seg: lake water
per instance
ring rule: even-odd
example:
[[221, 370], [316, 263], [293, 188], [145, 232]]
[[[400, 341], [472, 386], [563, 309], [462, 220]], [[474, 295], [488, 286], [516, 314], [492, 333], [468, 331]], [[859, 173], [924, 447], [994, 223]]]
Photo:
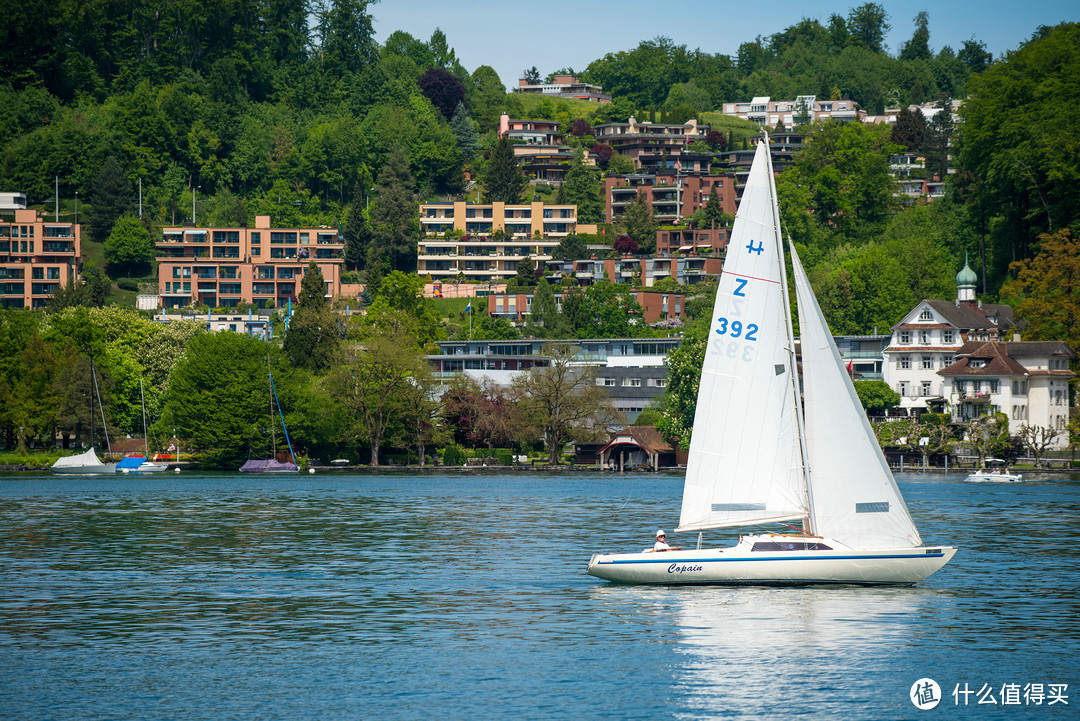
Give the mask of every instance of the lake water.
[[[187, 473], [157, 477], [63, 478], [40, 474], [0, 475], [0, 719], [492, 719], [1029, 718], [1075, 718], [1080, 701], [1080, 583], [1080, 476], [1053, 476], [1016, 484], [965, 483], [960, 475], [900, 475], [900, 486], [926, 542], [959, 545], [958, 555], [943, 570], [912, 588], [699, 588], [614, 586], [584, 574], [592, 551], [635, 551], [649, 544], [657, 526], [670, 531], [678, 517], [682, 476], [478, 472], [416, 475], [400, 473], [271, 477]], [[919, 710], [909, 698], [911, 686], [922, 677], [937, 681], [942, 699], [936, 710]], [[733, 535], [717, 533], [705, 543], [727, 545]]]

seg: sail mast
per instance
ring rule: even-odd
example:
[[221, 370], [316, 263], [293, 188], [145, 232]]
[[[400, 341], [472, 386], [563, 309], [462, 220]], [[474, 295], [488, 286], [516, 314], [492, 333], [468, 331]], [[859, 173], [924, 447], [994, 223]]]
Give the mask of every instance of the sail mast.
[[[774, 222], [774, 241], [777, 251], [778, 273], [782, 290], [784, 313], [787, 335], [787, 347], [790, 360], [792, 393], [793, 393], [798, 442], [802, 463], [804, 503], [803, 529], [806, 534], [813, 535], [812, 510], [812, 493], [810, 481], [810, 469], [805, 436], [805, 425], [802, 405], [790, 300], [779, 210], [779, 205], [770, 150], [767, 155], [769, 184]], [[767, 131], [764, 135], [767, 148], [770, 142]]]

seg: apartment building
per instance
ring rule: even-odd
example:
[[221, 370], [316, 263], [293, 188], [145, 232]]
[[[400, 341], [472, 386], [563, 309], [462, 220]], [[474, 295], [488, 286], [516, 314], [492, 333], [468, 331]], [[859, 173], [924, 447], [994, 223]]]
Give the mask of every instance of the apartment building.
[[[499, 134], [514, 140], [513, 151], [523, 173], [533, 179], [546, 182], [561, 182], [577, 156], [572, 148], [561, 143], [560, 126], [557, 121], [526, 119], [511, 119], [504, 113], [500, 118]], [[586, 164], [595, 165], [595, 156], [586, 152], [583, 159]]]
[[815, 95], [803, 95], [791, 100], [773, 100], [768, 96], [755, 97], [749, 102], [724, 103], [721, 110], [723, 114], [755, 122], [764, 126], [774, 127], [781, 122], [788, 128], [793, 127], [800, 118], [805, 116], [807, 121], [824, 120], [831, 118], [846, 121], [852, 121], [864, 114], [853, 100], [818, 100]]
[[569, 341], [534, 339], [491, 341], [457, 341], [439, 342], [440, 354], [426, 356], [437, 374], [446, 377], [461, 373], [507, 386], [515, 373], [548, 363], [544, 351], [547, 346], [565, 344], [575, 348], [574, 364], [597, 368], [596, 384], [608, 391], [613, 406], [627, 416], [631, 421], [666, 389], [667, 367], [663, 364], [667, 355], [681, 344], [681, 338], [619, 339], [592, 339]]
[[46, 305], [54, 289], [79, 279], [81, 264], [81, 226], [76, 223], [49, 221], [35, 210], [18, 206], [25, 205], [25, 197], [20, 194], [10, 194], [4, 201], [12, 212], [0, 220], [0, 308], [41, 308]]
[[[649, 324], [664, 320], [686, 318], [684, 294], [642, 290], [634, 291], [634, 299], [642, 309], [641, 321]], [[517, 293], [497, 293], [487, 297], [487, 304], [488, 315], [493, 318], [504, 318], [517, 325], [523, 324], [532, 310], [533, 292], [519, 292]], [[561, 311], [563, 292], [555, 292], [556, 307]]]
[[[435, 280], [455, 278], [462, 273], [468, 280], [487, 281], [505, 280], [516, 275], [518, 262], [529, 256], [539, 265], [550, 259], [552, 251], [562, 238], [578, 230], [576, 205], [546, 205], [540, 202], [517, 204], [502, 203], [480, 204], [458, 201], [420, 204], [419, 208], [421, 235], [418, 246], [418, 275], [429, 275]], [[595, 232], [595, 225], [581, 227], [583, 232]]]
[[611, 123], [595, 125], [593, 129], [597, 142], [609, 145], [615, 152], [630, 157], [641, 168], [642, 156], [653, 157], [657, 155], [674, 156], [686, 151], [691, 142], [704, 139], [710, 131], [710, 126], [698, 124], [696, 119], [692, 119], [683, 124], [661, 124], [646, 122], [639, 122], [631, 116], [626, 123]]
[[716, 188], [722, 211], [734, 216], [737, 206], [736, 177], [734, 173], [706, 176], [689, 175], [684, 177], [649, 174], [638, 174], [603, 178], [604, 187], [606, 222], [612, 222], [623, 215], [627, 206], [641, 193], [652, 208], [654, 219], [661, 223], [673, 223], [693, 214], [707, 204], [712, 188]]
[[551, 82], [534, 84], [524, 78], [520, 78], [515, 92], [525, 94], [533, 94], [561, 98], [585, 100], [602, 104], [611, 103], [611, 96], [602, 92], [602, 87], [581, 82], [575, 75], [558, 75], [553, 77]]
[[604, 279], [617, 283], [636, 284], [648, 289], [664, 278], [672, 278], [682, 285], [692, 285], [700, 282], [708, 276], [718, 276], [722, 269], [722, 258], [693, 255], [671, 257], [658, 256], [646, 257], [628, 257], [609, 259], [550, 260], [546, 262], [545, 278], [554, 283], [558, 283], [565, 277], [573, 277], [578, 285], [587, 286]]
[[182, 307], [199, 304], [212, 308], [217, 307], [231, 308], [250, 303], [262, 308], [283, 306], [298, 296], [301, 280], [310, 260], [314, 259], [325, 281], [327, 297], [340, 296], [344, 243], [337, 230], [332, 228], [272, 228], [269, 215], [258, 215], [253, 228], [226, 228], [165, 227], [157, 244], [160, 306], [164, 308]]
[[1069, 362], [1077, 356], [1064, 342], [1034, 342], [968, 341], [957, 351], [955, 362], [939, 371], [944, 387], [944, 395], [951, 410], [953, 422], [963, 423], [972, 419], [1001, 412], [1009, 417], [1009, 434], [1016, 436], [1024, 425], [1048, 428], [1058, 432], [1053, 442], [1054, 449], [1068, 448], [1069, 383], [1076, 376], [1069, 368]]
[[672, 256], [678, 254], [694, 255], [703, 254], [702, 261], [716, 260], [715, 274], [719, 274], [719, 262], [730, 240], [730, 228], [706, 228], [698, 229], [690, 228], [673, 227], [659, 229], [656, 234], [656, 256]]

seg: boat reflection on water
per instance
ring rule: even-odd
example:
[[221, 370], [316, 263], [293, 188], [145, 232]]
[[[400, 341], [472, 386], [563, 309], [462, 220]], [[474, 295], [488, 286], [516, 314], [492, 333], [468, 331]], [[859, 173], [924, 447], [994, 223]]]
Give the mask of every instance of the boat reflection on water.
[[[636, 603], [646, 615], [672, 616], [678, 631], [672, 656], [675, 660], [672, 685], [681, 692], [680, 711], [694, 717], [719, 713], [725, 718], [763, 718], [790, 714], [794, 707], [818, 716], [895, 718], [912, 708], [907, 695], [911, 684], [920, 677], [915, 669], [899, 668], [911, 660], [898, 661], [896, 650], [921, 645], [926, 640], [920, 625], [942, 592], [933, 589], [884, 587], [726, 588], [622, 588], [606, 590], [639, 595]], [[893, 679], [885, 686], [881, 678]]]

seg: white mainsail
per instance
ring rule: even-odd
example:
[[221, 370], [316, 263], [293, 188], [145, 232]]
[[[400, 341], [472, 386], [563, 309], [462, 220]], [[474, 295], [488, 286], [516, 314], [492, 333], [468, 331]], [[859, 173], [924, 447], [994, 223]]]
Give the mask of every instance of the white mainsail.
[[921, 545], [921, 539], [875, 437], [843, 363], [794, 247], [790, 246], [800, 327], [806, 450], [809, 463], [809, 483], [813, 532], [860, 549], [891, 548]]
[[806, 511], [805, 485], [797, 427], [789, 323], [790, 309], [786, 293], [783, 257], [775, 212], [775, 188], [767, 143], [760, 143], [739, 206], [717, 292], [701, 377], [678, 532], [803, 518]]

